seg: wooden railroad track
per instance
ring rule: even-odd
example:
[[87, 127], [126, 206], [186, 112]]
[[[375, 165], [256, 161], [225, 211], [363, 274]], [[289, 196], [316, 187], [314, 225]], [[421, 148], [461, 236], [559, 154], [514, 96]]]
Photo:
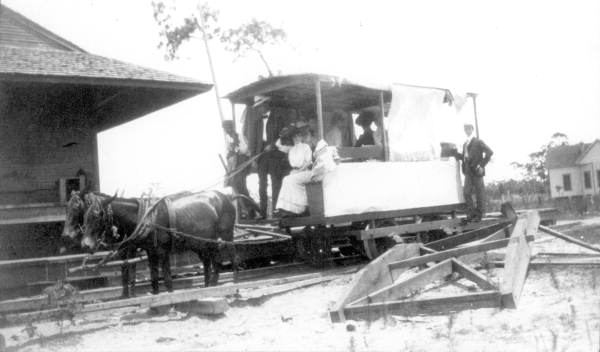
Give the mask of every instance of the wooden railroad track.
[[224, 274], [218, 286], [204, 288], [197, 278], [187, 278], [191, 283], [190, 287], [176, 290], [170, 293], [164, 292], [158, 295], [140, 294], [136, 297], [124, 299], [110, 299], [116, 289], [111, 288], [83, 291], [74, 299], [70, 301], [69, 307], [59, 306], [48, 306], [48, 297], [38, 296], [0, 302], [0, 325], [26, 324], [31, 322], [62, 317], [66, 313], [83, 314], [129, 307], [151, 308], [193, 302], [201, 305], [202, 313], [213, 314], [223, 313], [227, 303], [225, 299], [230, 296], [239, 296], [241, 291], [258, 289], [252, 294], [243, 296], [248, 299], [283, 293], [299, 287], [304, 287], [335, 279], [340, 275], [353, 273], [359, 270], [362, 264], [342, 267], [335, 267], [325, 270], [318, 270], [301, 263], [295, 263], [277, 267], [256, 269], [247, 271], [251, 276], [245, 277], [238, 282], [232, 283], [231, 273]]

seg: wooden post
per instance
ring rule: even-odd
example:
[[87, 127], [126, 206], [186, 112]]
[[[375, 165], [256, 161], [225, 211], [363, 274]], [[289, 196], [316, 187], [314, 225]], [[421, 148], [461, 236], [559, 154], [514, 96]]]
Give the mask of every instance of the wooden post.
[[235, 108], [235, 103], [233, 102], [231, 102], [232, 112], [232, 116], [233, 126], [234, 132], [235, 130], [237, 134], [237, 126]]
[[94, 130], [93, 135], [93, 167], [94, 167], [92, 179], [93, 183], [88, 180], [85, 182], [89, 182], [93, 190], [100, 190], [100, 185], [99, 158], [98, 135], [99, 131]]
[[385, 109], [384, 100], [384, 91], [380, 91], [380, 111], [381, 109], [380, 119], [382, 131], [382, 141], [384, 152], [384, 161], [388, 161], [389, 159], [389, 148], [387, 136], [387, 132], [385, 128], [384, 121], [384, 107]]
[[476, 101], [477, 93], [467, 93], [468, 95], [472, 97], [474, 110], [475, 126], [475, 130], [477, 138], [480, 138], [478, 123], [477, 109], [476, 105]]
[[316, 103], [317, 120], [318, 124], [318, 139], [321, 140], [324, 138], [323, 127], [323, 118], [322, 103], [321, 86], [320, 81], [317, 77], [317, 79], [315, 83]]

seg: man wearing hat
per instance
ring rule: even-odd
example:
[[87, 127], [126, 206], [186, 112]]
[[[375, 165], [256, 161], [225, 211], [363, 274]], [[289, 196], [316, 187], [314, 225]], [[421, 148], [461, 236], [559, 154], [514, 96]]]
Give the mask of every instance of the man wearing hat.
[[286, 154], [277, 149], [275, 145], [280, 136], [280, 132], [286, 124], [284, 116], [276, 116], [270, 106], [270, 97], [258, 96], [254, 98], [254, 103], [249, 111], [248, 137], [249, 151], [252, 156], [263, 153], [256, 161], [257, 172], [259, 180], [259, 188], [260, 206], [263, 217], [267, 217], [267, 205], [268, 201], [267, 190], [268, 178], [269, 174], [271, 178], [271, 190], [273, 209], [275, 209], [277, 200], [283, 179], [286, 176], [290, 169]]
[[[227, 163], [228, 173], [233, 173], [226, 183], [227, 186], [231, 186], [238, 194], [249, 196], [249, 194], [246, 183], [246, 179], [250, 171], [250, 165], [246, 165], [249, 158], [248, 144], [245, 137], [236, 132], [233, 120], [226, 120], [222, 122], [223, 131], [224, 129], [227, 148]], [[252, 219], [256, 216], [255, 211], [252, 205], [246, 204], [246, 208], [247, 212], [246, 216]], [[248, 201], [242, 200], [242, 204]]]
[[[463, 192], [467, 208], [467, 220], [472, 221], [480, 221], [485, 214], [485, 199], [483, 178], [485, 174], [485, 167], [491, 159], [493, 152], [482, 140], [474, 136], [474, 125], [470, 122], [464, 123], [464, 129], [467, 139], [463, 145], [463, 153], [456, 152], [455, 157], [462, 162], [462, 171], [465, 178]], [[475, 206], [473, 202], [473, 195], [477, 201]]]

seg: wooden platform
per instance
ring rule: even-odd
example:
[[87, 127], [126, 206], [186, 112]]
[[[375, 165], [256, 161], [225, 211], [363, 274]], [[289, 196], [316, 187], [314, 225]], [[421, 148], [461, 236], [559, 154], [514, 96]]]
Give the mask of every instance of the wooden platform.
[[65, 221], [65, 205], [61, 203], [37, 203], [33, 204], [13, 205], [0, 205], [0, 225], [30, 224], [34, 223], [63, 222]]

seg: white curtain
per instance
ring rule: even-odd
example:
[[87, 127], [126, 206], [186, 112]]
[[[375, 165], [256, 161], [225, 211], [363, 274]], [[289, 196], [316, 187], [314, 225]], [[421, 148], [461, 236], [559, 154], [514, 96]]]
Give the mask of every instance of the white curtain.
[[394, 85], [392, 89], [392, 101], [388, 118], [389, 151], [391, 161], [423, 161], [440, 159], [441, 149], [440, 142], [453, 143], [460, 148], [465, 137], [463, 130], [463, 123], [468, 122], [474, 123], [473, 101], [471, 95], [454, 93], [449, 90], [431, 88], [413, 87], [401, 85]]

